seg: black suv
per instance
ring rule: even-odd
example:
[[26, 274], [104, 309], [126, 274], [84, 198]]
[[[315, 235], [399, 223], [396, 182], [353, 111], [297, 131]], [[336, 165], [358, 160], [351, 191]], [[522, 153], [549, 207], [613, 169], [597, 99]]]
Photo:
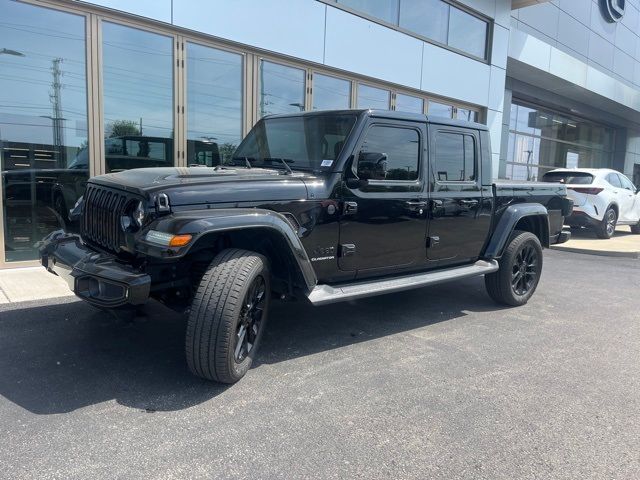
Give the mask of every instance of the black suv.
[[83, 197], [69, 216], [79, 224], [80, 236], [58, 231], [48, 236], [39, 247], [43, 266], [65, 277], [74, 293], [89, 303], [108, 310], [139, 306], [152, 298], [189, 315], [185, 344], [188, 364], [194, 374], [209, 379], [232, 384], [249, 370], [263, 332], [272, 297], [304, 299], [318, 305], [408, 289], [483, 274], [490, 297], [505, 305], [523, 305], [536, 289], [542, 269], [542, 247], [570, 238], [561, 228], [572, 207], [562, 184], [492, 182], [492, 159], [487, 128], [479, 124], [389, 111], [349, 110], [270, 116], [259, 121], [237, 149], [231, 161], [215, 167], [137, 169], [91, 178]]

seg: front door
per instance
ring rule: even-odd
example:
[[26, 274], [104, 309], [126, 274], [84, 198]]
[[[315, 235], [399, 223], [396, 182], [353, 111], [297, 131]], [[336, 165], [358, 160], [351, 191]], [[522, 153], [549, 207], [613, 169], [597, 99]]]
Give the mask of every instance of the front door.
[[625, 176], [619, 173], [618, 175], [622, 188], [618, 193], [619, 209], [620, 207], [619, 220], [636, 223], [640, 218], [640, 200], [636, 192], [636, 189], [632, 182]]
[[345, 176], [342, 200], [342, 213], [340, 223], [340, 249], [339, 266], [342, 271], [358, 271], [359, 278], [370, 273], [379, 274], [380, 270], [397, 270], [425, 264], [425, 223], [427, 203], [423, 190], [424, 178], [422, 171], [422, 163], [426, 132], [424, 124], [419, 123], [411, 124], [374, 119], [367, 127], [354, 153], [352, 164]]
[[490, 187], [485, 188], [488, 205], [483, 205], [483, 193], [478, 131], [445, 126], [430, 125], [431, 189], [431, 197], [429, 213], [427, 258], [435, 266], [468, 262], [478, 258], [489, 233], [491, 220], [490, 209]]

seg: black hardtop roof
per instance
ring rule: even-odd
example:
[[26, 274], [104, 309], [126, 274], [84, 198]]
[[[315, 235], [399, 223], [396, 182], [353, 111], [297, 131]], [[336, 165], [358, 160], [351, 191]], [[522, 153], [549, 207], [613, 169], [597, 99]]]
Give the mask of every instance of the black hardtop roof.
[[436, 116], [406, 112], [377, 109], [345, 109], [343, 110], [319, 110], [304, 112], [284, 114], [269, 115], [263, 118], [282, 118], [300, 116], [314, 116], [330, 114], [355, 114], [359, 116], [366, 116], [380, 118], [385, 118], [397, 120], [401, 120], [432, 123], [442, 125], [471, 128], [482, 130], [488, 130], [487, 126], [479, 123]]

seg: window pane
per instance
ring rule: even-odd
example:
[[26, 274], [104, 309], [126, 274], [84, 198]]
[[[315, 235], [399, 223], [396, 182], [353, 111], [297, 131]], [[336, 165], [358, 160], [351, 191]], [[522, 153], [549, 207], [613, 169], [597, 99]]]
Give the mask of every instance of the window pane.
[[440, 0], [402, 0], [400, 10], [400, 26], [435, 41], [445, 44], [447, 43], [448, 22], [450, 5]]
[[622, 186], [621, 182], [617, 174], [613, 173], [607, 175], [606, 180], [609, 184], [615, 187], [621, 188]]
[[338, 3], [363, 13], [390, 23], [397, 24], [398, 18], [398, 6], [399, 0], [337, 0]]
[[456, 117], [459, 120], [463, 120], [473, 122], [477, 122], [478, 120], [478, 112], [473, 110], [461, 108], [457, 108]]
[[87, 128], [87, 116], [85, 24], [83, 17], [7, 0], [0, 0], [1, 19], [0, 24], [0, 168], [3, 185], [3, 210], [0, 220], [4, 222], [5, 248], [3, 254], [6, 261], [32, 260], [38, 258], [34, 244], [49, 233], [68, 224], [68, 213], [84, 190], [89, 171]]
[[[133, 168], [173, 166], [173, 38], [107, 22], [103, 22], [103, 65], [104, 117], [106, 145], [105, 149], [106, 171], [110, 172]], [[126, 147], [133, 144], [132, 150]]]
[[429, 101], [428, 108], [428, 114], [432, 116], [444, 117], [448, 118], [452, 118], [453, 114], [453, 108], [451, 105], [447, 105], [432, 101]]
[[476, 180], [476, 155], [475, 142], [473, 137], [469, 135], [464, 135], [464, 150], [465, 180]]
[[467, 181], [476, 179], [474, 170], [475, 160], [471, 160], [474, 156], [473, 140], [470, 136], [471, 142], [465, 141], [465, 136], [461, 134], [447, 133], [438, 133], [436, 137], [435, 176], [437, 181]]
[[414, 129], [374, 126], [368, 131], [360, 152], [358, 160], [358, 173], [361, 179], [395, 180], [414, 180], [418, 178], [419, 153], [420, 145], [418, 132]]
[[388, 110], [389, 108], [390, 91], [385, 90], [361, 84], [358, 87], [358, 108], [381, 109]]
[[418, 113], [423, 114], [423, 100], [417, 97], [401, 94], [396, 94], [396, 111], [400, 111]]
[[260, 74], [260, 102], [259, 115], [262, 116], [273, 114], [290, 113], [305, 111], [305, 80], [306, 72], [301, 69], [286, 66], [262, 60]]
[[242, 136], [242, 55], [236, 54], [187, 42], [187, 165], [218, 166], [221, 158], [225, 160], [230, 159]]
[[487, 31], [487, 23], [484, 21], [459, 9], [452, 7], [450, 12], [449, 25], [448, 45], [481, 58], [485, 58]]
[[244, 166], [247, 160], [254, 166], [264, 166], [283, 169], [282, 159], [286, 160], [292, 170], [301, 169], [319, 171], [331, 168], [341, 151], [349, 134], [355, 123], [357, 118], [355, 114], [319, 114], [321, 115], [265, 118], [256, 125], [242, 142], [237, 151], [233, 161], [237, 164]]
[[635, 188], [632, 182], [625, 176], [621, 174], [619, 174], [619, 178], [621, 182], [623, 188], [633, 191], [635, 191]]
[[330, 76], [319, 74], [314, 74], [313, 79], [313, 110], [347, 109], [350, 107], [351, 85], [350, 81]]

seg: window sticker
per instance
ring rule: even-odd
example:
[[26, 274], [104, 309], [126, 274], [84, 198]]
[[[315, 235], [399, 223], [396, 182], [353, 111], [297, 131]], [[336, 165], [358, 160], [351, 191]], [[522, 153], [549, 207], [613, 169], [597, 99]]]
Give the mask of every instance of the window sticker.
[[321, 167], [331, 167], [333, 163], [333, 160], [327, 159], [323, 159], [321, 163]]

